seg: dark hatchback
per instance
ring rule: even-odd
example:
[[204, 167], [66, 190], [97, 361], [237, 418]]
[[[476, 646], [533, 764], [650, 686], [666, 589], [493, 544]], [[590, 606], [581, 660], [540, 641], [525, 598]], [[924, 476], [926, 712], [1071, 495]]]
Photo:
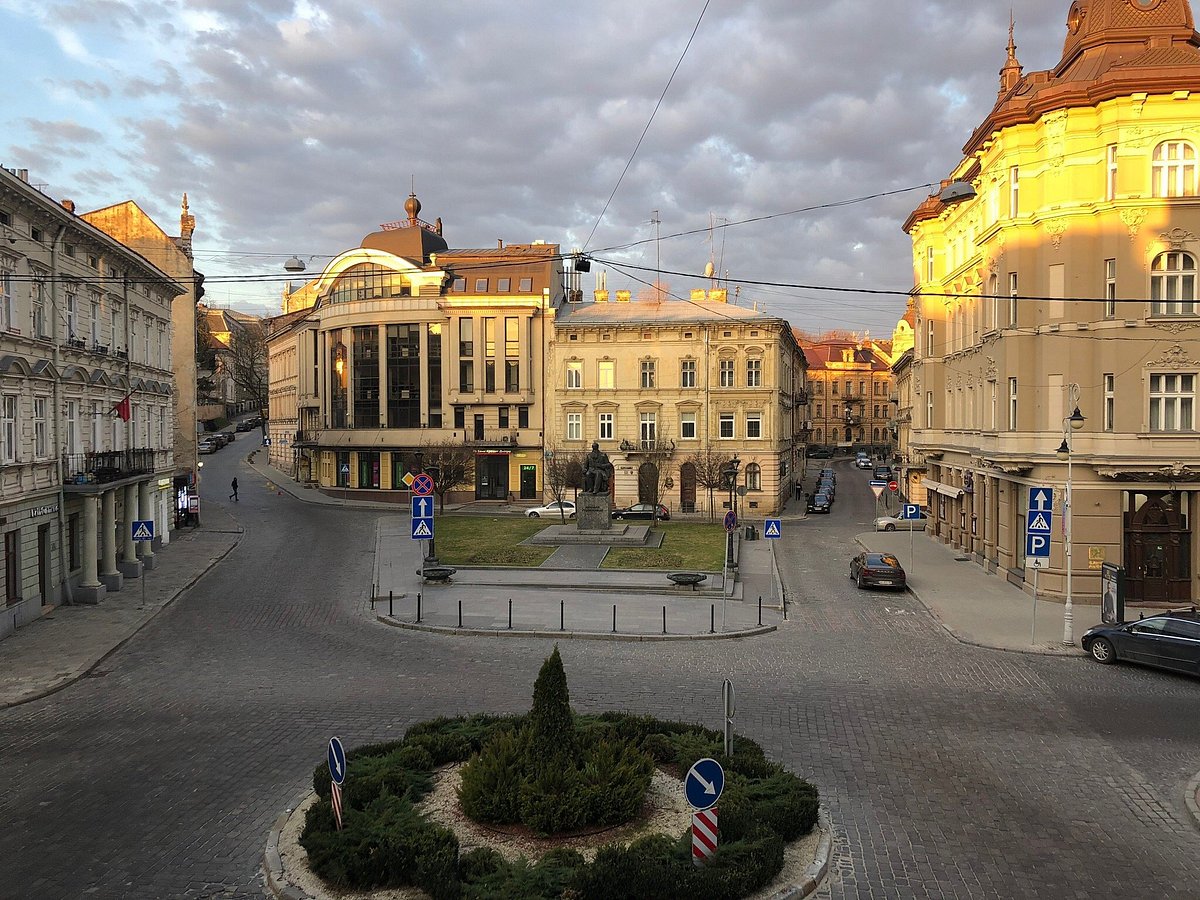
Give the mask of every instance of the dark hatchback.
[[906, 584], [906, 574], [897, 558], [892, 554], [867, 552], [859, 554], [850, 561], [850, 577], [860, 589], [867, 587], [885, 587], [904, 591]]
[[830, 495], [826, 493], [818, 492], [809, 498], [807, 504], [807, 511], [811, 513], [830, 513], [833, 501]]
[[1134, 622], [1110, 625], [1099, 625], [1087, 631], [1082, 638], [1082, 647], [1095, 661], [1106, 664], [1118, 661], [1129, 661], [1191, 675], [1200, 676], [1200, 615], [1195, 606], [1140, 619]]
[[[638, 520], [650, 520], [655, 518], [653, 505], [649, 503], [639, 503], [623, 509], [614, 511], [611, 516], [615, 519]], [[658, 507], [657, 520], [666, 521], [670, 520], [670, 514], [667, 508], [660, 504]]]

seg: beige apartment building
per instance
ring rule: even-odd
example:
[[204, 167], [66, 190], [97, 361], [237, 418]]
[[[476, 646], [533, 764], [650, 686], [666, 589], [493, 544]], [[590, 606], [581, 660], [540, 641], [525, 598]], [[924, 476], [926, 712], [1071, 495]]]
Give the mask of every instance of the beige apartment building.
[[546, 452], [583, 455], [595, 441], [609, 456], [615, 471], [610, 486], [616, 508], [656, 498], [674, 514], [718, 514], [729, 507], [728, 485], [715, 490], [710, 504], [707, 472], [735, 457], [738, 461], [738, 514], [752, 518], [776, 513], [803, 476], [804, 453], [803, 432], [807, 416], [805, 358], [787, 321], [728, 303], [724, 289], [691, 291], [690, 299], [636, 300], [626, 291], [596, 290], [593, 303], [569, 303], [557, 309], [547, 359], [552, 407], [546, 423]]
[[892, 421], [894, 414], [890, 346], [866, 339], [830, 339], [801, 342], [808, 364], [808, 379], [811, 397], [809, 446], [849, 452], [863, 450], [875, 457], [890, 458], [893, 450]]
[[554, 306], [565, 301], [562, 259], [556, 244], [501, 244], [491, 249], [450, 249], [442, 235], [441, 219], [432, 225], [419, 219], [421, 204], [412, 194], [405, 203], [407, 219], [388, 224], [330, 262], [318, 277], [284, 296], [285, 314], [271, 321], [268, 342], [271, 460], [277, 467], [338, 496], [351, 493], [401, 501], [408, 495], [402, 478], [438, 447], [467, 450], [474, 477], [446, 499], [535, 500], [542, 496], [543, 423], [547, 392], [544, 353]]
[[[188, 289], [117, 239], [75, 213], [72, 201], [55, 202], [30, 184], [27, 171], [0, 169], [0, 578], [0, 638], [44, 613], [46, 607], [66, 602], [96, 602], [155, 564], [156, 550], [170, 541], [173, 475], [174, 388], [171, 367], [171, 320], [174, 301]], [[155, 542], [135, 544], [131, 527], [134, 520], [154, 521]]]
[[[1200, 369], [1200, 308], [1196, 294], [1200, 244], [1200, 38], [1185, 0], [1096, 0], [1071, 3], [1062, 58], [1052, 69], [1024, 74], [1011, 38], [996, 105], [970, 138], [948, 182], [968, 182], [976, 194], [954, 204], [931, 196], [904, 225], [912, 239], [917, 309], [911, 379], [913, 397], [911, 451], [924, 460], [934, 534], [1016, 584], [1030, 584], [1034, 572], [1025, 552], [1029, 487], [1053, 487], [1055, 516], [1049, 567], [1041, 571], [1040, 591], [1060, 597], [1066, 593], [1067, 550], [1063, 516], [1070, 470], [1072, 590], [1075, 598], [1097, 602], [1102, 562], [1123, 566], [1129, 600], [1175, 603], [1200, 596], [1197, 535], [1192, 523], [1200, 498], [1200, 447], [1196, 427], [1196, 392]], [[1077, 406], [1085, 421], [1078, 431], [1066, 425]]]

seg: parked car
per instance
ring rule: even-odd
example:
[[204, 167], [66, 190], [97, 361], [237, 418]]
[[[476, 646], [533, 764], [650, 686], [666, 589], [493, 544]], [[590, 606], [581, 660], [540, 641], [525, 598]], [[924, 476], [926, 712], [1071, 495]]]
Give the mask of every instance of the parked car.
[[830, 481], [823, 480], [818, 482], [818, 484], [814, 493], [823, 493], [828, 495], [832, 502], [836, 497], [836, 486]]
[[225, 430], [219, 433], [224, 439], [226, 444], [233, 443], [236, 439], [236, 435], [234, 431]]
[[836, 474], [832, 468], [827, 467], [820, 470], [818, 474], [818, 478], [827, 478], [836, 483]]
[[238, 422], [235, 428], [235, 431], [240, 433], [252, 431], [255, 426], [250, 420], [243, 420]]
[[199, 441], [198, 446], [198, 453], [203, 454], [208, 454], [215, 453], [221, 446], [215, 441], [207, 438]]
[[811, 513], [822, 513], [829, 514], [831, 510], [833, 499], [828, 493], [820, 492], [814, 494], [808, 499], [807, 506], [807, 511]]
[[876, 466], [873, 473], [873, 479], [876, 480], [890, 481], [892, 477], [892, 472], [889, 466], [883, 465], [885, 466]]
[[[653, 504], [647, 503], [638, 503], [624, 509], [614, 511], [611, 516], [615, 519], [644, 520], [650, 520], [654, 518], [653, 511]], [[665, 521], [670, 519], [670, 514], [668, 509], [662, 504], [658, 505], [657, 519]]]
[[1082, 648], [1097, 662], [1107, 664], [1117, 661], [1130, 661], [1192, 675], [1200, 676], [1200, 612], [1193, 606], [1187, 609], [1176, 610], [1140, 619], [1134, 622], [1110, 625], [1098, 625], [1088, 630], [1082, 637]]
[[807, 457], [814, 459], [832, 459], [834, 455], [833, 449], [818, 447], [809, 447], [807, 451]]
[[860, 469], [868, 469], [872, 468], [873, 464], [869, 456], [865, 454], [861, 454], [855, 458], [855, 466]]
[[918, 519], [912, 520], [901, 519], [894, 516], [882, 516], [874, 519], [875, 531], [917, 530], [925, 531], [928, 521], [923, 511]]
[[223, 432], [215, 432], [206, 435], [205, 439], [215, 444], [218, 450], [219, 449], [223, 448], [228, 442]]
[[867, 587], [885, 587], [901, 590], [906, 588], [906, 574], [897, 558], [892, 554], [865, 552], [859, 554], [852, 559], [850, 565], [850, 577], [860, 589]]
[[576, 514], [576, 505], [570, 501], [554, 501], [542, 506], [528, 509], [524, 513], [527, 518], [538, 518], [543, 516], [557, 518], [574, 518]]

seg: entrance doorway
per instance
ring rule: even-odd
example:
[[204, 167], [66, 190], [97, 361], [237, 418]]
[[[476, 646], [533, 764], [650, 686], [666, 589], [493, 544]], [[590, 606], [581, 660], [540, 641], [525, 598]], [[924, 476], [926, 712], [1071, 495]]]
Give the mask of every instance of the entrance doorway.
[[658, 503], [659, 475], [659, 468], [653, 463], [644, 461], [638, 469], [638, 497], [640, 503]]
[[697, 478], [694, 463], [686, 462], [680, 467], [680, 498], [681, 510], [685, 513], [695, 512]]
[[483, 454], [476, 456], [476, 499], [483, 500], [507, 500], [509, 491], [508, 475], [509, 463], [509, 458], [507, 454]]
[[1190, 494], [1183, 492], [1128, 492], [1125, 519], [1126, 596], [1130, 601], [1168, 602], [1189, 600], [1191, 596], [1191, 536], [1188, 505]]
[[520, 499], [525, 500], [529, 500], [536, 499], [536, 465], [522, 465], [520, 469]]
[[50, 524], [45, 524], [38, 527], [38, 548], [37, 552], [38, 566], [38, 583], [41, 596], [41, 602], [42, 606], [51, 604], [53, 589], [52, 565], [50, 547]]
[[484, 440], [484, 415], [478, 414], [474, 416], [473, 424], [474, 428], [474, 440], [479, 441]]

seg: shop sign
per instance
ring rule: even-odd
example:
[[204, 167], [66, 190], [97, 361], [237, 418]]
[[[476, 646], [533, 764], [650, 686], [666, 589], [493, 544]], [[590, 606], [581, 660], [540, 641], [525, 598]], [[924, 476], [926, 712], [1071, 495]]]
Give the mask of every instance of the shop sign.
[[1102, 570], [1105, 560], [1105, 547], [1089, 546], [1088, 551], [1088, 566], [1089, 570]]
[[169, 478], [158, 479], [157, 486], [161, 489], [166, 489], [172, 487], [172, 480]]
[[56, 514], [59, 508], [57, 504], [51, 504], [31, 508], [30, 513], [30, 518], [37, 518]]

